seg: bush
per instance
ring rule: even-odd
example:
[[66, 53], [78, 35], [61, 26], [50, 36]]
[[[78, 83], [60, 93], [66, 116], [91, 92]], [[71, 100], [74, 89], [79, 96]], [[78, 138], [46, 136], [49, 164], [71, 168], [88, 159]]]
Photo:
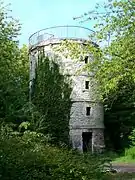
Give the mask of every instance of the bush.
[[80, 154], [75, 151], [69, 151], [66, 149], [61, 149], [54, 147], [52, 147], [46, 144], [46, 145], [40, 142], [36, 142], [36, 139], [32, 141], [26, 141], [26, 139], [22, 137], [9, 137], [11, 138], [0, 139], [0, 178], [3, 180], [31, 180], [35, 179], [40, 180], [54, 180], [71, 180], [75, 179], [78, 180], [97, 179], [101, 179], [101, 173], [99, 167], [102, 161], [99, 161], [99, 157], [94, 157], [90, 155], [86, 154], [87, 155]]

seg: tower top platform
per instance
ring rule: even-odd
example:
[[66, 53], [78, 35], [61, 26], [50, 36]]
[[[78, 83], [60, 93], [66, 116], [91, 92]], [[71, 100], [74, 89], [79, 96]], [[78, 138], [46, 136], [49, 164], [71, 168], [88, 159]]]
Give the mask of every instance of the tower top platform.
[[29, 37], [29, 48], [32, 49], [39, 45], [40, 44], [44, 43], [48, 41], [54, 41], [54, 39], [57, 40], [62, 40], [66, 39], [73, 40], [79, 40], [86, 41], [90, 40], [89, 35], [90, 37], [90, 34], [94, 33], [94, 31], [88, 28], [87, 28], [80, 26], [56, 26], [52, 27], [40, 30], [36, 32]]

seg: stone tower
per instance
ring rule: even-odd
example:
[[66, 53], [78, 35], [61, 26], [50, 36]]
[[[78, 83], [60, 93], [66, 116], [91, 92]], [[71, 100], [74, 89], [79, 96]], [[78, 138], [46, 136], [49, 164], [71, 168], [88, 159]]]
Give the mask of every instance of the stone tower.
[[[70, 140], [72, 147], [81, 151], [89, 151], [93, 152], [98, 151], [98, 152], [104, 150], [104, 122], [103, 124], [104, 115], [103, 106], [97, 98], [95, 98], [95, 94], [94, 90], [91, 85], [91, 82], [86, 72], [77, 73], [78, 69], [82, 67], [82, 66], [90, 61], [90, 56], [88, 55], [81, 61], [75, 61], [70, 58], [66, 58], [61, 55], [61, 60], [60, 65], [62, 64], [64, 70], [64, 74], [69, 74], [72, 81], [72, 88], [73, 88], [71, 96], [72, 103], [70, 120], [69, 124], [70, 134]], [[35, 70], [37, 65], [38, 57], [38, 53], [42, 48], [46, 55], [50, 56], [54, 53], [53, 49], [60, 44], [63, 39], [72, 40], [83, 45], [88, 39], [91, 30], [87, 28], [75, 26], [58, 26], [56, 27], [48, 28], [37, 32], [30, 36], [29, 40], [30, 64], [30, 93], [31, 95], [32, 85], [33, 80], [35, 77]]]

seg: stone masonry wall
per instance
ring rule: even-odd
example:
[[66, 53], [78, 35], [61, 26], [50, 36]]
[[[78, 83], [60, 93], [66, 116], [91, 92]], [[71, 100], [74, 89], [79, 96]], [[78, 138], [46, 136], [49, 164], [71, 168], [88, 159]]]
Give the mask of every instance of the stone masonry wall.
[[[94, 89], [91, 85], [91, 81], [90, 84], [89, 89], [85, 89], [85, 81], [90, 81], [90, 80], [86, 73], [82, 71], [83, 72], [78, 73], [78, 70], [81, 70], [82, 66], [86, 63], [84, 61], [80, 62], [81, 61], [75, 61], [69, 58], [66, 58], [62, 56], [58, 56], [60, 57], [56, 61], [60, 64], [61, 70], [64, 74], [69, 74], [71, 78], [72, 82], [72, 86], [73, 90], [71, 96], [72, 103], [70, 120], [69, 124], [70, 130], [70, 140], [72, 144], [73, 148], [76, 148], [81, 151], [83, 150], [83, 144], [82, 133], [85, 132], [92, 132], [92, 151], [99, 151], [103, 149], [104, 145], [104, 135], [103, 131], [104, 127], [104, 122], [103, 124], [104, 116], [103, 105], [99, 102], [96, 96], [95, 87]], [[38, 61], [37, 56], [38, 53], [36, 49], [31, 52], [30, 57], [30, 80], [31, 80], [35, 77], [35, 73], [36, 63]], [[45, 44], [44, 48], [45, 54], [50, 56], [50, 54], [53, 54], [53, 47], [56, 45], [49, 45], [48, 43], [47, 47]], [[90, 107], [90, 114], [88, 117], [86, 114], [86, 107]]]
[[[104, 128], [103, 121], [104, 114], [103, 111], [103, 105], [98, 103], [94, 103], [82, 101], [83, 102], [73, 102], [72, 105], [71, 109], [70, 128], [78, 128], [82, 127], [93, 128]], [[88, 117], [86, 114], [86, 107], [91, 107], [90, 114]]]
[[102, 129], [93, 129], [92, 145], [93, 150], [91, 151], [96, 152], [103, 152], [105, 147], [104, 144], [104, 130]]

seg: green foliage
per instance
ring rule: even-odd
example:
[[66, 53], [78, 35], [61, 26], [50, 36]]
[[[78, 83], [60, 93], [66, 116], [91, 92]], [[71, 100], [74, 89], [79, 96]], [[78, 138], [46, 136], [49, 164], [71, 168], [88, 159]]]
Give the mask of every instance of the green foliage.
[[[21, 49], [18, 48], [18, 45], [16, 41], [16, 38], [19, 33], [20, 27], [20, 25], [18, 21], [13, 19], [12, 17], [7, 15], [7, 11], [5, 10], [4, 5], [1, 4], [0, 7], [0, 37], [0, 75], [1, 73], [0, 80], [0, 98], [1, 96], [0, 103], [0, 118], [4, 120], [5, 121], [19, 121], [18, 117], [17, 116], [17, 112], [23, 105], [26, 101], [26, 83], [28, 88], [28, 86], [27, 81], [28, 83], [28, 57], [26, 47], [24, 47]], [[25, 60], [25, 64], [24, 66], [24, 62]]]
[[[135, 15], [134, 11], [135, 7], [135, 1], [122, 0], [118, 1], [116, 0], [112, 0], [107, 2], [97, 4], [94, 10], [85, 13], [81, 17], [81, 21], [91, 20], [95, 21], [95, 32], [90, 36], [92, 41], [98, 43], [101, 47], [100, 51], [96, 45], [91, 47], [92, 42], [88, 45], [89, 41], [84, 45], [86, 46], [81, 46], [81, 51], [91, 55], [93, 58], [90, 63], [85, 66], [86, 72], [93, 72], [94, 77], [98, 83], [98, 85], [100, 96], [105, 108], [105, 113], [106, 139], [110, 139], [110, 143], [112, 143], [113, 148], [117, 149], [117, 150], [129, 145], [128, 138], [131, 131], [135, 125], [134, 120], [135, 115], [134, 111], [135, 97], [135, 93], [134, 89], [135, 79], [134, 63], [135, 55], [134, 31], [135, 27]], [[76, 54], [81, 55], [80, 50], [80, 45], [75, 45], [78, 43], [66, 43], [66, 47], [68, 51], [76, 59], [80, 60]]]
[[117, 158], [113, 160], [113, 163], [117, 163], [115, 164], [119, 163], [117, 164], [122, 163], [135, 163], [135, 147], [133, 146], [129, 148], [127, 148], [125, 149], [123, 154], [122, 154]]
[[132, 146], [135, 146], [135, 129], [133, 129], [129, 137], [130, 141]]
[[[132, 0], [131, 1], [125, 0], [126, 1], [120, 0], [121, 1], [114, 0], [106, 2], [97, 4], [94, 10], [86, 13], [82, 17], [81, 15], [82, 20], [95, 20], [95, 33], [92, 34], [91, 39], [92, 40], [100, 44], [101, 42], [101, 50], [95, 52], [94, 48], [89, 50], [90, 45], [85, 46], [83, 49], [87, 49], [87, 53], [94, 54], [94, 60], [88, 66], [89, 70], [95, 72], [95, 76], [99, 84], [100, 92], [104, 101], [110, 93], [114, 95], [110, 100], [113, 104], [115, 102], [117, 94], [125, 88], [125, 84], [135, 81], [134, 61], [135, 57], [134, 49], [135, 45], [134, 40], [134, 33], [135, 23], [134, 25], [135, 15], [134, 10], [135, 6], [135, 2]], [[76, 48], [69, 48], [73, 51], [79, 52], [79, 48], [77, 46], [73, 46]], [[122, 85], [120, 90], [119, 85]], [[96, 58], [100, 56], [102, 58]], [[123, 84], [120, 82], [125, 82]], [[77, 19], [79, 18], [74, 18]], [[78, 53], [73, 53], [76, 54]]]
[[1, 121], [0, 126], [0, 178], [4, 180], [15, 180], [24, 179], [22, 180], [45, 179], [75, 179], [79, 180], [96, 179], [101, 179], [102, 175], [100, 167], [102, 163], [99, 159], [99, 157], [93, 157], [89, 155], [78, 154], [78, 152], [73, 152], [66, 149], [59, 149], [48, 144], [48, 140], [57, 144], [64, 143], [68, 143], [68, 133], [70, 106], [71, 106], [70, 97], [71, 90], [68, 79], [59, 73], [59, 66], [54, 61], [50, 61], [48, 58], [42, 57], [39, 60], [39, 65], [36, 74], [36, 78], [34, 81], [34, 89], [32, 99], [32, 103], [28, 103], [28, 76], [29, 72], [28, 65], [28, 50], [26, 46], [24, 46], [19, 50], [16, 38], [20, 29], [20, 24], [12, 18], [7, 18], [7, 13], [4, 8], [0, 4], [0, 72], [0, 118]]
[[[12, 65], [12, 56], [11, 58], [11, 62], [6, 70], [6, 65], [7, 67], [6, 60], [0, 60], [4, 61], [5, 65], [1, 66], [0, 71], [2, 70], [4, 74], [1, 74], [1, 78], [3, 77], [4, 79], [4, 81], [1, 80], [0, 87], [0, 93], [1, 97], [0, 104], [0, 118], [1, 118], [5, 121], [13, 121], [14, 123], [18, 121], [18, 123], [23, 120], [20, 119], [19, 112], [18, 112], [23, 106], [27, 101], [28, 93], [28, 70], [24, 68], [22, 72], [22, 67], [21, 63], [22, 59], [21, 60], [20, 56], [22, 49], [20, 51], [18, 48], [17, 53], [18, 53], [17, 57], [14, 57], [16, 61], [16, 63], [13, 68]], [[28, 62], [28, 58], [26, 58], [26, 63]], [[14, 52], [13, 48], [12, 51]], [[8, 51], [8, 50], [9, 49], [5, 50]], [[15, 69], [16, 67], [16, 71]]]
[[27, 144], [26, 141], [23, 137], [21, 138], [16, 138], [0, 139], [0, 173], [1, 179], [6, 180], [10, 179], [10, 180], [14, 179], [18, 180], [21, 179], [26, 180], [39, 179], [43, 180], [44, 179], [64, 179], [62, 180], [73, 179], [80, 180], [97, 179], [102, 178], [102, 175], [98, 167], [102, 162], [96, 157], [89, 155], [83, 155], [76, 152], [68, 151], [65, 149], [60, 149], [46, 145], [36, 141], [30, 141]]
[[59, 65], [56, 63], [55, 59], [52, 59], [52, 60], [47, 57], [41, 56], [38, 61], [38, 66], [36, 70], [36, 77], [34, 81], [33, 89], [32, 102], [36, 108], [37, 112], [39, 112], [40, 116], [41, 117], [35, 119], [35, 123], [39, 122], [39, 126], [38, 126], [36, 131], [44, 133], [42, 134], [47, 134], [52, 137], [52, 142], [57, 144], [62, 143], [68, 143], [69, 129], [69, 123], [70, 111], [71, 103], [70, 99], [71, 89], [70, 87], [68, 78], [60, 73], [59, 69]]
[[125, 156], [128, 156], [130, 159], [135, 160], [135, 147], [131, 147], [131, 148], [125, 150]]
[[[123, 82], [128, 83], [126, 82], [134, 81], [134, 58], [135, 60], [134, 47], [135, 43], [134, 42], [134, 34], [133, 36], [134, 28], [134, 21], [135, 17], [134, 10], [135, 5], [134, 1], [110, 1], [112, 2], [105, 3], [103, 6], [104, 14], [100, 13], [100, 5], [97, 10], [98, 11], [99, 9], [99, 14], [97, 15], [97, 19], [103, 24], [99, 23], [97, 24], [98, 28], [96, 28], [96, 35], [94, 34], [97, 39], [98, 40], [104, 42], [109, 34], [110, 40], [109, 38], [108, 46], [104, 46], [102, 49], [102, 58], [98, 63], [98, 70], [96, 76], [100, 83], [101, 87], [102, 93], [107, 95], [113, 92], [115, 94], [120, 91], [119, 87], [119, 83]], [[125, 84], [120, 88], [122, 89]]]
[[[58, 144], [62, 142], [68, 143], [68, 128], [69, 122], [70, 104], [70, 94], [71, 90], [68, 84], [68, 80], [63, 76], [59, 74], [59, 68], [57, 64], [53, 62], [49, 64], [49, 59], [42, 58], [39, 62], [39, 65], [37, 69], [37, 75], [35, 81], [35, 90], [33, 96], [32, 103], [28, 103], [28, 91], [29, 71], [28, 48], [24, 45], [20, 50], [18, 47], [18, 43], [16, 42], [16, 38], [19, 33], [20, 28], [20, 24], [15, 20], [11, 16], [11, 19], [7, 18], [7, 13], [2, 5], [0, 11], [1, 14], [0, 25], [1, 40], [0, 38], [0, 71], [1, 75], [0, 84], [0, 115], [1, 123], [3, 122], [7, 129], [7, 133], [12, 131], [12, 136], [15, 130], [16, 133], [23, 133], [27, 130], [28, 131], [47, 134], [48, 140], [50, 139]], [[11, 126], [11, 122], [15, 126], [13, 127]], [[42, 62], [45, 60], [45, 63]]]
[[[106, 39], [109, 33], [110, 39], [108, 42], [108, 46], [102, 48], [102, 58], [99, 62], [98, 69], [96, 76], [97, 79], [100, 83], [100, 89], [102, 93], [106, 110], [105, 124], [108, 132], [107, 136], [110, 136], [111, 141], [114, 142], [115, 149], [119, 149], [129, 145], [128, 137], [131, 131], [135, 125], [134, 120], [135, 115], [134, 112], [135, 93], [134, 88], [135, 80], [134, 61], [135, 57], [134, 50], [135, 45], [133, 31], [134, 33], [134, 21], [135, 17], [134, 10], [135, 5], [134, 1], [112, 1], [103, 6], [105, 10], [103, 16], [101, 13], [99, 19], [102, 20], [102, 24], [98, 23], [97, 38], [102, 42]], [[114, 127], [116, 131], [112, 131], [113, 127]]]
[[[133, 1], [122, 1], [116, 2], [116, 1], [110, 4], [111, 9], [105, 8], [111, 13], [108, 15], [104, 14], [105, 21], [109, 16], [109, 20], [110, 21], [106, 22], [102, 20], [103, 26], [98, 25], [100, 33], [98, 31], [97, 34], [103, 34], [102, 39], [102, 42], [109, 32], [110, 34], [110, 41], [107, 47], [104, 47], [102, 51], [103, 55], [103, 59], [99, 63], [99, 69], [96, 76], [101, 85], [100, 87], [104, 98], [104, 103], [106, 110], [106, 114], [105, 123], [107, 131], [107, 136], [109, 136], [111, 141], [115, 149], [119, 149], [124, 148], [129, 146], [129, 142], [128, 137], [131, 131], [135, 125], [134, 120], [135, 115], [134, 112], [135, 93], [134, 88], [135, 80], [134, 61], [135, 57], [134, 50], [134, 36], [133, 34], [134, 24], [132, 20], [135, 18], [135, 14], [133, 13], [134, 5], [135, 5]], [[114, 128], [116, 131], [111, 130]]]
[[[48, 144], [44, 141], [44, 137], [42, 135], [35, 132], [26, 131], [22, 136], [15, 135], [13, 136], [11, 131], [7, 128], [3, 127], [0, 132], [1, 132], [0, 137], [0, 175], [1, 179], [6, 180], [10, 179], [10, 180], [14, 179], [18, 180], [22, 179], [24, 180], [41, 179], [62, 180], [60, 179], [67, 180], [69, 179], [74, 180], [87, 180], [92, 179], [96, 180], [101, 179], [112, 179], [110, 178], [116, 175], [106, 174], [102, 172], [103, 168], [103, 164], [109, 159], [103, 155], [93, 156], [90, 154], [81, 154], [76, 151], [73, 151], [62, 148], [57, 148]], [[9, 130], [7, 135], [7, 129]], [[5, 129], [6, 133], [3, 133]]]

